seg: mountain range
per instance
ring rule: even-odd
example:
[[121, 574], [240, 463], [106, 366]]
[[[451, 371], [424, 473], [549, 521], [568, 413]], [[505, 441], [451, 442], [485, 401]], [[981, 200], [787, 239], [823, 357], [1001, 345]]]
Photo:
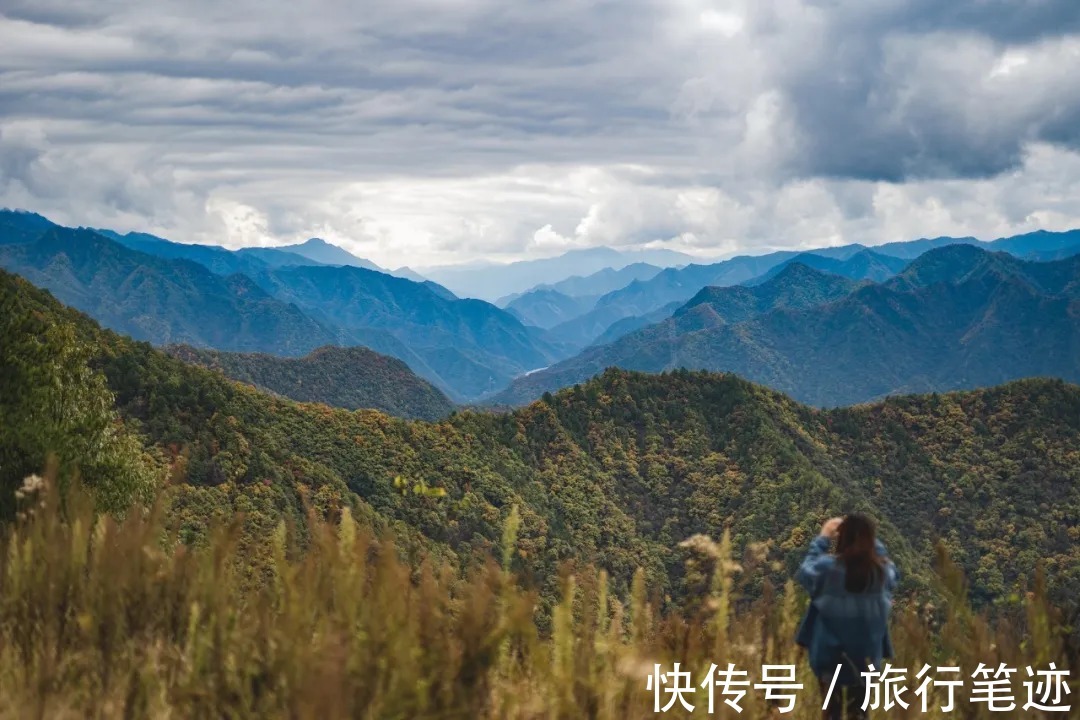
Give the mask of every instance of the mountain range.
[[306, 258], [316, 264], [352, 266], [379, 272], [421, 283], [427, 283], [432, 287], [438, 289], [447, 295], [453, 295], [449, 291], [436, 285], [407, 266], [403, 266], [393, 270], [384, 268], [369, 260], [357, 256], [336, 245], [319, 238], [311, 238], [306, 241], [298, 244], [279, 246], [273, 249], [279, 251], [288, 252]]
[[690, 300], [701, 288], [709, 286], [722, 287], [764, 281], [784, 263], [799, 258], [806, 264], [831, 272], [859, 279], [884, 280], [904, 267], [900, 260], [909, 261], [930, 250], [957, 244], [966, 244], [994, 251], [1004, 251], [1016, 256], [1035, 260], [1058, 259], [1080, 253], [1080, 229], [1065, 232], [1041, 231], [983, 242], [971, 237], [957, 238], [944, 237], [883, 244], [870, 248], [857, 244], [799, 252], [785, 250], [757, 256], [739, 256], [713, 264], [692, 264], [679, 268], [667, 268], [650, 279], [635, 282], [598, 298], [592, 311], [550, 330], [554, 340], [580, 347], [592, 344], [616, 322], [626, 318], [648, 316], [667, 306], [678, 306]]
[[904, 269], [909, 263], [908, 259], [885, 255], [869, 250], [863, 250], [843, 259], [824, 256], [811, 252], [799, 254], [783, 261], [768, 271], [744, 284], [751, 285], [762, 283], [784, 271], [790, 264], [797, 263], [832, 274], [853, 279], [880, 282], [892, 277]]
[[663, 268], [643, 262], [637, 262], [618, 269], [608, 267], [588, 275], [574, 275], [558, 282], [541, 284], [533, 287], [525, 293], [515, 293], [499, 299], [494, 303], [501, 307], [505, 307], [528, 293], [542, 290], [555, 291], [563, 295], [576, 298], [597, 298], [609, 292], [620, 289], [634, 281], [650, 279], [660, 272]]
[[55, 227], [53, 223], [39, 214], [20, 210], [13, 211], [7, 210], [0, 210], [0, 244], [15, 244], [33, 241], [49, 229]]
[[[805, 253], [779, 253], [761, 258], [741, 258], [711, 266], [692, 266], [662, 271], [651, 278], [639, 280], [596, 299], [591, 310], [551, 327], [551, 337], [571, 347], [582, 348], [614, 340], [627, 332], [658, 322], [668, 317], [685, 302], [684, 294], [707, 278], [717, 279], [713, 286], [750, 285], [761, 283], [783, 270], [789, 263], [797, 262], [855, 279], [873, 279], [889, 277], [908, 262], [863, 250], [848, 254], [843, 248], [844, 259], [825, 254]], [[669, 297], [673, 299], [654, 307], [655, 303]]]
[[544, 286], [521, 295], [504, 305], [504, 309], [528, 325], [545, 329], [549, 329], [560, 324], [574, 319], [589, 311], [595, 304], [596, 296], [574, 297]]
[[354, 266], [315, 265], [288, 251], [267, 249], [251, 252], [175, 243], [150, 236], [127, 235], [120, 239], [94, 230], [64, 228], [25, 213], [2, 213], [7, 224], [0, 225], [0, 264], [55, 292], [61, 300], [87, 312], [114, 329], [160, 345], [179, 344], [237, 352], [257, 352], [288, 356], [302, 355], [324, 345], [361, 345], [405, 361], [414, 371], [460, 401], [497, 390], [517, 375], [566, 356], [537, 329], [526, 327], [512, 315], [483, 301], [458, 299], [433, 282], [419, 283]]
[[[968, 573], [971, 595], [982, 604], [1023, 590], [1037, 563], [1053, 569], [1047, 580], [1062, 598], [1076, 593], [1080, 556], [1070, 530], [1080, 509], [1080, 388], [1055, 380], [1028, 380], [980, 391], [903, 397], [854, 408], [820, 411], [732, 375], [681, 371], [657, 376], [614, 370], [509, 414], [463, 411], [438, 424], [402, 421], [374, 412], [350, 412], [270, 395], [111, 332], [16, 277], [0, 271], [0, 357], [17, 372], [3, 374], [0, 406], [18, 413], [19, 433], [0, 433], [0, 456], [44, 463], [26, 455], [26, 439], [49, 435], [58, 418], [18, 403], [65, 388], [72, 400], [88, 396], [71, 383], [106, 383], [119, 419], [106, 427], [138, 428], [140, 462], [159, 461], [173, 476], [167, 516], [192, 543], [218, 518], [243, 513], [238, 539], [254, 569], [274, 546], [271, 538], [283, 520], [302, 528], [311, 514], [335, 517], [346, 509], [363, 525], [393, 530], [405, 556], [483, 562], [501, 549], [506, 518], [516, 517], [516, 552], [507, 560], [550, 607], [559, 597], [560, 569], [568, 561], [605, 569], [615, 597], [627, 597], [637, 569], [666, 602], [681, 602], [690, 586], [680, 541], [699, 533], [715, 537], [728, 533], [735, 548], [757, 547], [775, 560], [756, 567], [756, 583], [788, 579], [824, 516], [855, 510], [873, 512], [893, 556], [904, 569], [905, 591], [930, 587], [935, 546], [941, 542]], [[1024, 283], [1057, 290], [1068, 274], [1020, 268]], [[83, 364], [47, 363], [22, 372], [44, 343], [56, 358], [86, 357]], [[750, 313], [769, 303], [762, 294], [729, 306]], [[776, 294], [776, 302], [804, 303], [791, 289]], [[971, 266], [972, 283], [1000, 271]], [[61, 460], [78, 468], [84, 458], [74, 453]], [[868, 284], [847, 297], [882, 288]]]
[[445, 286], [458, 295], [483, 299], [495, 302], [502, 298], [527, 291], [541, 285], [558, 283], [574, 276], [586, 276], [607, 270], [617, 271], [634, 264], [649, 264], [662, 267], [682, 266], [694, 261], [694, 256], [665, 249], [624, 251], [603, 247], [569, 251], [557, 257], [501, 264], [483, 263], [474, 265], [419, 268], [421, 274]]
[[217, 275], [195, 261], [163, 258], [132, 250], [92, 230], [53, 227], [31, 243], [0, 244], [0, 265], [55, 293], [60, 300], [84, 311], [119, 332], [158, 344], [185, 343], [243, 351], [274, 352], [285, 355], [301, 354], [326, 344], [346, 342], [350, 339], [313, 320], [296, 307], [275, 299], [246, 274]]
[[913, 259], [928, 251], [949, 245], [967, 244], [993, 251], [1002, 251], [1026, 259], [1035, 259], [1061, 253], [1076, 254], [1076, 249], [1080, 242], [1080, 228], [1061, 232], [1041, 230], [997, 239], [990, 241], [981, 241], [973, 237], [942, 237], [894, 242], [873, 246], [873, 250], [881, 254], [909, 259]]
[[[437, 282], [396, 277], [326, 241], [315, 239], [287, 247], [234, 249], [177, 243], [147, 234], [64, 228], [30, 212], [0, 212], [0, 262], [118, 331], [160, 345], [184, 344], [204, 350], [299, 357], [325, 346], [359, 346], [397, 358], [455, 402], [521, 403], [553, 389], [583, 381], [609, 365], [652, 371], [681, 366], [733, 370], [819, 406], [859, 402], [899, 391], [969, 387], [1037, 373], [1071, 377], [1071, 368], [1052, 353], [1071, 352], [1071, 318], [1067, 290], [1033, 282], [1034, 269], [1021, 274], [1008, 255], [998, 258], [998, 274], [967, 277], [949, 260], [966, 248], [974, 254], [997, 248], [1020, 258], [1065, 258], [1044, 264], [1067, 269], [1069, 255], [1080, 250], [1080, 232], [1040, 232], [982, 243], [971, 238], [933, 238], [866, 248], [859, 245], [738, 257], [719, 263], [665, 268], [641, 260], [680, 262], [687, 257], [650, 251], [636, 254], [600, 248], [501, 268], [511, 273], [548, 272], [553, 278], [508, 301], [506, 310], [477, 299], [461, 299]], [[842, 299], [830, 296], [835, 289], [821, 274], [855, 283]], [[980, 291], [995, 282], [1014, 304], [1009, 307]], [[881, 356], [900, 352], [906, 344], [915, 349], [906, 363], [886, 363]], [[960, 288], [951, 295], [931, 296], [934, 283]], [[1032, 360], [1025, 333], [1039, 338], [1029, 344], [1048, 357]], [[1000, 342], [1003, 358], [994, 358], [985, 343]], [[779, 281], [792, 296], [780, 302], [774, 281]], [[822, 315], [846, 308], [851, 314], [830, 321]], [[813, 356], [822, 367], [808, 373], [803, 366]], [[936, 306], [954, 325], [933, 319]], [[600, 261], [619, 265], [589, 272]], [[874, 356], [862, 365], [851, 359], [866, 354]], [[906, 308], [888, 313], [881, 304]], [[332, 388], [320, 400], [340, 396]], [[814, 344], [833, 343], [831, 351]]]
[[[386, 333], [396, 338], [438, 375], [436, 384], [449, 388], [459, 398], [474, 398], [499, 387], [521, 372], [547, 365], [560, 357], [561, 349], [547, 340], [541, 330], [526, 327], [509, 313], [481, 300], [448, 298], [422, 284], [357, 267], [297, 266], [262, 274], [257, 281], [276, 298], [295, 305], [323, 324], [341, 328]], [[424, 370], [413, 367], [425, 378]]]
[[[643, 263], [635, 263], [619, 269], [607, 268], [587, 276], [573, 276], [557, 283], [543, 284], [523, 293], [517, 293], [499, 299], [495, 304], [506, 309], [527, 324], [547, 329], [570, 322], [592, 310], [600, 297], [638, 280], [649, 279], [661, 271], [660, 267]], [[572, 333], [561, 332], [560, 339], [579, 346], [585, 342]]]
[[761, 285], [705, 289], [663, 322], [636, 331], [543, 370], [522, 377], [491, 400], [496, 405], [528, 402], [543, 393], [581, 382], [610, 366], [654, 372], [680, 367], [733, 372], [820, 407], [864, 402], [896, 393], [940, 391], [991, 385], [1027, 376], [1051, 376], [1080, 381], [1080, 256], [1047, 263], [1028, 262], [1007, 254], [962, 244], [944, 246], [921, 255], [897, 276], [882, 283], [858, 282], [792, 263]]
[[298, 254], [276, 248], [244, 248], [233, 252], [223, 247], [178, 243], [145, 233], [131, 232], [123, 235], [107, 229], [87, 228], [92, 232], [99, 234], [133, 250], [165, 259], [184, 259], [199, 263], [218, 275], [229, 275], [238, 273], [250, 275], [268, 268], [311, 264], [315, 261]]

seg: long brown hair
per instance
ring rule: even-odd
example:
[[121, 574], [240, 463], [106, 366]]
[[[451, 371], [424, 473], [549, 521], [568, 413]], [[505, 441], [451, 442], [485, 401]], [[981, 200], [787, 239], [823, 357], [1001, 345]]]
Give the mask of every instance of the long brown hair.
[[848, 592], [861, 593], [870, 590], [875, 583], [880, 583], [884, 576], [884, 559], [877, 553], [875, 524], [869, 517], [860, 513], [854, 513], [846, 516], [839, 527], [835, 552], [845, 568], [845, 588]]

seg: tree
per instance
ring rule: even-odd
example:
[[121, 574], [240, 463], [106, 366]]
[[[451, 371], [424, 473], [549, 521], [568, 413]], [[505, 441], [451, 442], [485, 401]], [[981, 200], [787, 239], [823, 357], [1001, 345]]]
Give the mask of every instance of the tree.
[[92, 488], [101, 510], [120, 511], [136, 500], [148, 500], [161, 475], [139, 441], [119, 421], [104, 377], [90, 366], [91, 348], [78, 340], [73, 325], [51, 320], [17, 295], [8, 294], [0, 298], [0, 518], [10, 517], [16, 507], [14, 494], [26, 476], [43, 470], [50, 456], [56, 459], [59, 480], [64, 484], [77, 477]]

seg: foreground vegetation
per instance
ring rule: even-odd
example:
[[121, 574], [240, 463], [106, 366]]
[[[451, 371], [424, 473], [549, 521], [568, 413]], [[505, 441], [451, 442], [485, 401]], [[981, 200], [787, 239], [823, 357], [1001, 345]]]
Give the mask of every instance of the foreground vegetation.
[[[755, 675], [762, 664], [795, 664], [805, 688], [799, 695], [792, 718], [819, 718], [820, 696], [792, 641], [802, 602], [791, 586], [750, 596], [743, 583], [755, 565], [771, 561], [764, 547], [751, 548], [735, 563], [728, 541], [716, 544], [700, 536], [689, 542], [688, 574], [701, 584], [693, 600], [660, 613], [661, 600], [639, 572], [625, 601], [612, 594], [606, 573], [588, 567], [561, 574], [561, 591], [548, 632], [536, 627], [537, 599], [506, 570], [517, 547], [515, 511], [503, 530], [501, 563], [493, 559], [466, 572], [428, 557], [415, 564], [404, 561], [391, 538], [374, 538], [346, 512], [333, 524], [313, 514], [302, 537], [283, 523], [273, 532], [272, 561], [262, 582], [252, 586], [242, 569], [248, 560], [238, 549], [238, 523], [221, 526], [196, 548], [179, 541], [159, 503], [149, 510], [131, 509], [123, 520], [95, 515], [87, 498], [71, 497], [61, 512], [54, 483], [44, 482], [22, 492], [23, 519], [4, 528], [0, 541], [0, 711], [1, 718], [572, 718], [625, 719], [657, 717], [646, 682], [657, 662], [669, 670], [675, 661], [701, 678], [711, 664], [733, 663]], [[924, 662], [974, 668], [978, 663], [1073, 667], [1056, 617], [1036, 584], [1021, 606], [992, 623], [969, 610], [958, 570], [945, 560], [941, 566], [942, 607], [898, 606], [893, 625], [898, 664], [914, 673]], [[744, 718], [777, 716], [761, 692], [750, 691], [742, 702]], [[996, 718], [962, 690], [953, 717]], [[889, 717], [945, 717], [938, 710], [923, 715], [914, 701], [909, 712], [897, 708]], [[689, 699], [699, 715], [706, 715], [703, 689]], [[667, 717], [687, 715], [677, 703]]]
[[[0, 717], [634, 718], [654, 715], [646, 680], [654, 668], [677, 662], [700, 678], [712, 662], [756, 671], [763, 663], [798, 664], [806, 686], [794, 717], [817, 717], [816, 694], [792, 640], [804, 598], [787, 583], [823, 516], [855, 509], [873, 512], [906, 578], [893, 625], [899, 664], [914, 671], [924, 663], [1076, 667], [1076, 594], [1080, 572], [1080, 388], [1040, 379], [971, 393], [906, 397], [871, 406], [821, 412], [731, 376], [681, 372], [655, 377], [615, 371], [511, 414], [460, 413], [437, 425], [284, 400], [104, 330], [16, 277], [0, 274]], [[761, 693], [750, 692], [743, 703], [745, 717], [771, 716]], [[990, 717], [960, 694], [960, 717]]]

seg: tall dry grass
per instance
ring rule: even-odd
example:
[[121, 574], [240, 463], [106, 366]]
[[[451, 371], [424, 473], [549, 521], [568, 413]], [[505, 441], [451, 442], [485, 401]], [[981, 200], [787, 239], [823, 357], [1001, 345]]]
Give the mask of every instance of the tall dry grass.
[[[218, 529], [195, 550], [171, 538], [162, 505], [119, 519], [94, 515], [91, 504], [75, 492], [62, 509], [56, 491], [46, 486], [25, 493], [22, 519], [3, 530], [0, 552], [0, 718], [596, 718], [611, 720], [657, 717], [646, 681], [657, 662], [668, 669], [677, 661], [699, 681], [712, 662], [747, 669], [754, 680], [762, 663], [796, 664], [805, 687], [790, 718], [820, 718], [818, 689], [792, 640], [804, 601], [793, 586], [746, 595], [740, 581], [752, 564], [767, 561], [760, 548], [751, 548], [736, 562], [729, 541], [696, 537], [687, 542], [691, 572], [705, 588], [685, 610], [660, 611], [640, 572], [626, 600], [612, 596], [603, 571], [567, 573], [546, 634], [536, 629], [536, 596], [520, 588], [507, 571], [517, 529], [516, 511], [505, 526], [503, 557], [464, 573], [446, 566], [404, 564], [390, 539], [371, 537], [347, 513], [333, 526], [312, 516], [302, 544], [282, 525], [268, 543], [269, 565], [263, 582], [254, 586], [245, 577], [245, 559], [238, 551], [238, 524]], [[1016, 612], [993, 624], [967, 606], [959, 573], [943, 558], [942, 604], [937, 609], [900, 604], [892, 622], [898, 665], [916, 670], [925, 662], [974, 668], [978, 664], [1067, 664], [1054, 616], [1037, 586]], [[780, 717], [753, 689], [744, 697], [742, 718]], [[1007, 717], [968, 702], [962, 692], [954, 718]], [[892, 711], [887, 717], [945, 717], [940, 713], [923, 715], [915, 703], [908, 712]], [[704, 689], [692, 696], [698, 717], [706, 714]], [[668, 717], [687, 716], [677, 704]]]

